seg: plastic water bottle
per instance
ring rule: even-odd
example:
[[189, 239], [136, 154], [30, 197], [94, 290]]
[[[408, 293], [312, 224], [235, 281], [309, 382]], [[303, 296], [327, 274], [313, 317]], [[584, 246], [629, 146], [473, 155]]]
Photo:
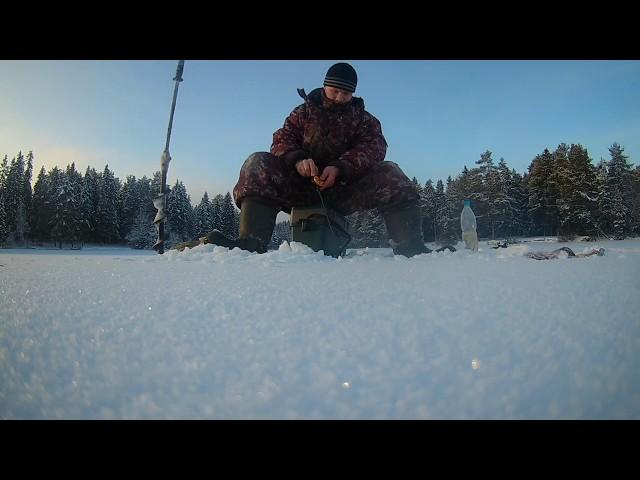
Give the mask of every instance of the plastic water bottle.
[[465, 243], [465, 249], [469, 249], [475, 252], [478, 251], [478, 240], [476, 228], [476, 217], [470, 206], [470, 200], [466, 199], [464, 201], [464, 206], [461, 215], [461, 220], [462, 238]]

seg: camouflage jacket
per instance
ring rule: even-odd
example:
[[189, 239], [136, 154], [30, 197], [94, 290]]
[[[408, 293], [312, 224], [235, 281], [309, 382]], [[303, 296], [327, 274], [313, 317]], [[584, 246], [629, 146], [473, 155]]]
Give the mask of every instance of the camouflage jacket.
[[312, 158], [321, 172], [324, 167], [331, 165], [340, 168], [340, 182], [348, 182], [361, 176], [376, 163], [384, 161], [387, 145], [379, 121], [364, 109], [364, 100], [355, 96], [347, 105], [335, 105], [327, 99], [322, 88], [318, 88], [306, 95], [304, 90], [297, 90], [301, 97], [305, 99], [305, 103], [295, 108], [285, 121], [284, 126], [274, 133], [271, 154], [280, 158], [291, 168], [295, 168], [295, 163], [301, 159]]

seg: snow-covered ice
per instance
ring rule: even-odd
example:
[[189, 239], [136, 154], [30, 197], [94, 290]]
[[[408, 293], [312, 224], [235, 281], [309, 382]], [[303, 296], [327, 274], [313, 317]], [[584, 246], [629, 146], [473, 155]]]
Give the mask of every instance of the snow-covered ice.
[[[364, 255], [334, 260], [295, 242], [263, 255], [208, 245], [162, 255], [122, 248], [88, 248], [78, 251], [0, 249], [0, 419], [11, 419], [640, 419], [640, 239], [591, 243], [532, 242], [495, 250], [482, 241], [479, 252], [434, 253], [409, 259], [389, 255], [390, 249], [373, 249]], [[606, 256], [538, 261], [523, 257], [525, 251], [551, 250], [566, 245], [578, 252], [604, 246]]]

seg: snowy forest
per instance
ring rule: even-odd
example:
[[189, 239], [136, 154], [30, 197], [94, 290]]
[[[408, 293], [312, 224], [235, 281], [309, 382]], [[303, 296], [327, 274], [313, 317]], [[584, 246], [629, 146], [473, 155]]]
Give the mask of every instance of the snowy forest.
[[[610, 157], [595, 164], [581, 145], [561, 143], [553, 152], [547, 149], [534, 157], [524, 175], [509, 168], [504, 159], [494, 160], [490, 151], [483, 152], [470, 170], [466, 167], [453, 179], [450, 175], [445, 181], [428, 179], [424, 184], [413, 178], [421, 198], [422, 222], [425, 241], [446, 244], [460, 240], [460, 214], [464, 199], [469, 199], [477, 218], [479, 237], [485, 239], [507, 239], [526, 236], [557, 236], [561, 240], [570, 240], [578, 236], [619, 239], [640, 235], [640, 166], [633, 167], [622, 146], [615, 143], [609, 148]], [[89, 166], [83, 176], [72, 163], [63, 170], [55, 166], [47, 172], [42, 166], [32, 187], [34, 154], [30, 151], [25, 157], [21, 152], [9, 162], [6, 155], [0, 165], [0, 246], [17, 246], [53, 244], [59, 247], [81, 248], [84, 244], [125, 244], [138, 249], [151, 249], [157, 236], [153, 221], [156, 211], [151, 200], [160, 192], [160, 171], [151, 178], [128, 175], [123, 183], [106, 165], [101, 173]], [[229, 192], [209, 197], [207, 191], [195, 208], [183, 182], [177, 180], [171, 187], [168, 197], [167, 246], [204, 235], [214, 228], [233, 238], [237, 237], [239, 213]], [[348, 216], [352, 239], [351, 247], [388, 247], [388, 238], [382, 217], [375, 209]], [[290, 224], [287, 220], [276, 225], [270, 247], [275, 249], [284, 240], [290, 240]]]

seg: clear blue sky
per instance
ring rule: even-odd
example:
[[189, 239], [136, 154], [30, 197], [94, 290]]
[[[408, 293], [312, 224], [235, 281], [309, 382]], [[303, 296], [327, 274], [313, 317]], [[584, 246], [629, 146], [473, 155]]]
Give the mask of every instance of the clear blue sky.
[[[421, 183], [457, 175], [465, 165], [471, 168], [484, 150], [491, 150], [496, 163], [503, 156], [510, 167], [523, 174], [535, 155], [562, 142], [583, 144], [594, 161], [609, 157], [608, 148], [614, 141], [622, 145], [634, 165], [640, 163], [640, 61], [405, 61], [348, 61], [357, 69], [359, 80], [356, 95], [363, 97], [367, 109], [380, 120], [389, 146], [387, 159], [397, 162], [409, 177], [417, 176]], [[35, 152], [34, 179], [42, 165], [63, 167], [73, 161], [83, 174], [88, 164], [101, 171], [106, 163], [122, 181], [129, 174], [149, 177], [158, 169], [165, 138], [177, 61], [47, 61], [0, 61], [0, 156], [14, 157], [19, 150]], [[310, 90], [321, 85], [326, 71], [335, 61], [187, 61], [178, 99], [170, 150], [173, 158], [169, 171], [169, 184], [182, 179], [195, 205], [206, 189], [211, 195], [232, 190], [243, 161], [252, 152], [269, 150], [274, 130], [280, 128], [289, 112], [301, 102], [295, 88]]]

